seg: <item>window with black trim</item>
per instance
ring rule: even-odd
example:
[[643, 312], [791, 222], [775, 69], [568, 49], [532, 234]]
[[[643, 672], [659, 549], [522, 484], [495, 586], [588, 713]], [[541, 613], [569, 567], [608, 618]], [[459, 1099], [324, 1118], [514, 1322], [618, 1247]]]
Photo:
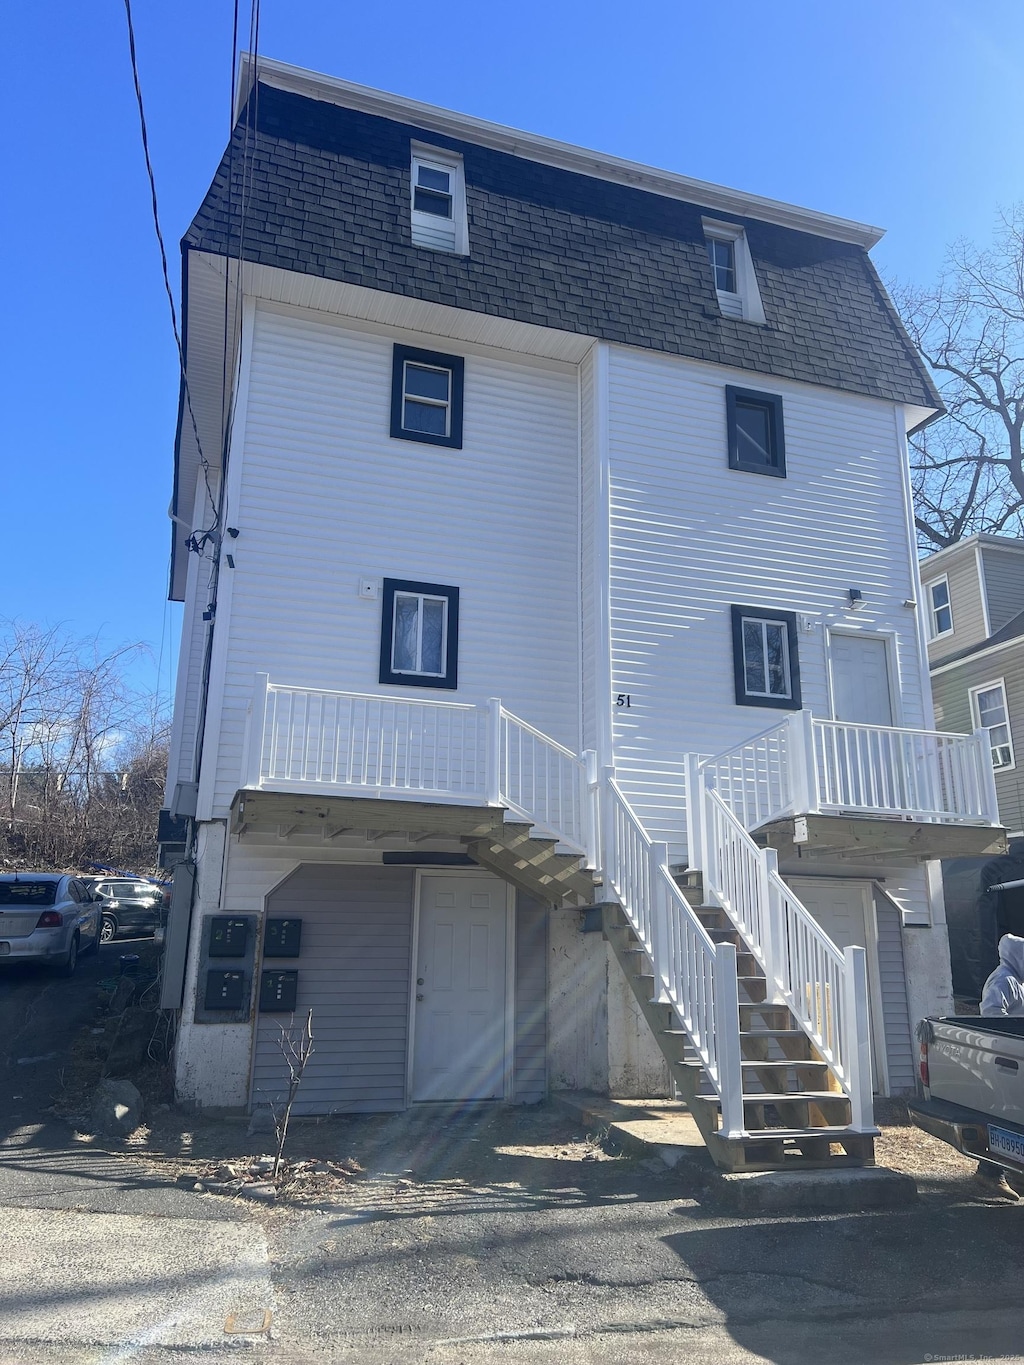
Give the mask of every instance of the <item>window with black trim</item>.
[[798, 710], [801, 706], [799, 665], [795, 613], [735, 605], [731, 607], [736, 705], [743, 705]]
[[782, 399], [778, 396], [726, 385], [726, 396], [729, 468], [784, 478], [786, 473]]
[[384, 578], [383, 583], [382, 619], [379, 682], [384, 683], [450, 689], [457, 688], [459, 588], [434, 584]]
[[395, 345], [393, 354], [391, 437], [462, 449], [464, 358]]

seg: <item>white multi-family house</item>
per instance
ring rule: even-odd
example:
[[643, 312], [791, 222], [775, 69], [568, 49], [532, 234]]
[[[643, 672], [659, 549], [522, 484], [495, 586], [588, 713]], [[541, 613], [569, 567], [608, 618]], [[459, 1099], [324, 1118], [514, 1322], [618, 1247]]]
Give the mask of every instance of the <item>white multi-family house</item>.
[[313, 1012], [315, 1047], [298, 1102], [306, 1114], [396, 1110], [428, 1101], [535, 1101], [560, 1088], [686, 1098], [717, 1162], [730, 1167], [870, 1160], [873, 1095], [913, 1085], [912, 1020], [949, 1006], [949, 960], [937, 858], [1001, 847], [985, 736], [933, 732], [905, 439], [940, 403], [868, 260], [876, 229], [646, 167], [261, 59], [246, 62], [236, 132], [184, 243], [186, 363], [176, 456], [172, 596], [186, 603], [168, 803], [190, 826], [168, 938], [163, 1003], [179, 1011], [175, 1066], [180, 1099], [239, 1111], [274, 1100], [284, 1082], [280, 1035]]

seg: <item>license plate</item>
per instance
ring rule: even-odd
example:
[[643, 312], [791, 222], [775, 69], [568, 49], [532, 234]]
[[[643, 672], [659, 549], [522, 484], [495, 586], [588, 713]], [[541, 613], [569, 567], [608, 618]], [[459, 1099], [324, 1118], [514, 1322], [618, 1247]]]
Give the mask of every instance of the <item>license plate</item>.
[[1024, 1165], [1024, 1135], [1003, 1129], [992, 1125], [988, 1125], [989, 1146], [990, 1152], [1012, 1159]]
[[11, 946], [9, 942], [0, 942], [0, 956], [9, 955], [11, 950]]

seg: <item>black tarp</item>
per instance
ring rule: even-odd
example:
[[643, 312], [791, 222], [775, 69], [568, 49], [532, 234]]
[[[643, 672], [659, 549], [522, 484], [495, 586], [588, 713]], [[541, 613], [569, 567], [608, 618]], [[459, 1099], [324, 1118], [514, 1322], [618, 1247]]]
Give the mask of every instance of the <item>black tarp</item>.
[[1006, 855], [991, 859], [967, 858], [944, 860], [942, 864], [944, 897], [949, 935], [953, 988], [955, 995], [976, 1001], [980, 999], [984, 982], [998, 964], [998, 939], [1007, 932], [1024, 936], [1024, 887], [994, 893], [988, 889], [997, 883], [1024, 879], [1024, 840], [1012, 840]]

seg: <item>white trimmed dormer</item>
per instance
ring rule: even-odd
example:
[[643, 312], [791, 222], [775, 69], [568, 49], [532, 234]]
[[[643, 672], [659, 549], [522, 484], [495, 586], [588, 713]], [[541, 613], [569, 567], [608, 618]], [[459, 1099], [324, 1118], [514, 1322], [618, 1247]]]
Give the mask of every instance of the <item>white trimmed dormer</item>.
[[723, 316], [764, 325], [765, 316], [745, 232], [740, 225], [704, 218], [703, 223], [714, 285]]
[[468, 254], [468, 240], [465, 187], [462, 158], [457, 154], [412, 143], [410, 180], [411, 196], [411, 232], [414, 245], [460, 254]]

